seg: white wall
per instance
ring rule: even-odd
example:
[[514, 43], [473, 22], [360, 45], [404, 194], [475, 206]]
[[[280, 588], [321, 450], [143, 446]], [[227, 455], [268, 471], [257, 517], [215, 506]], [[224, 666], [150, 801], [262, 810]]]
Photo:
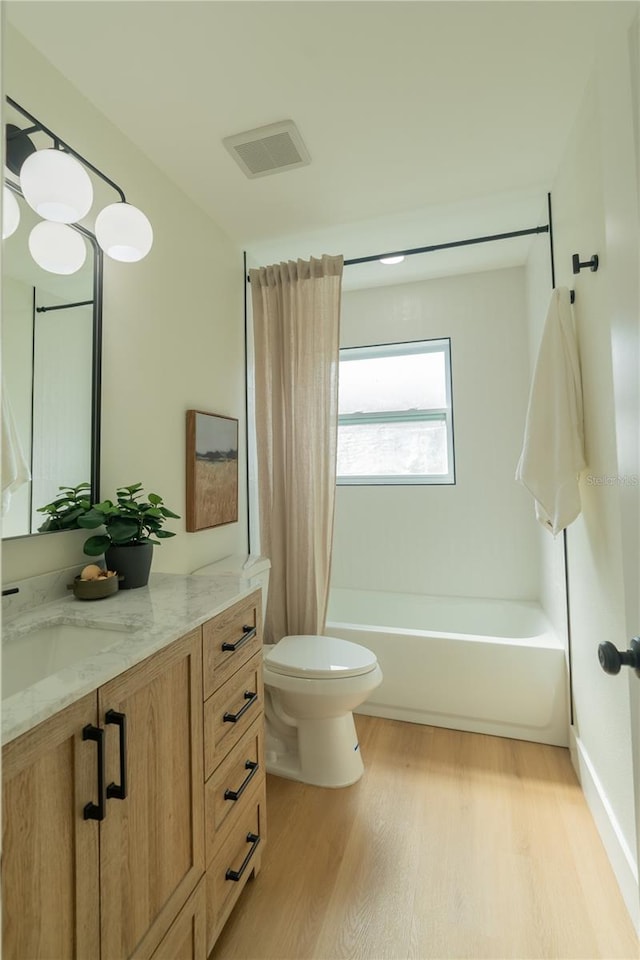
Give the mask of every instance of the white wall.
[[[623, 537], [634, 533], [621, 528], [621, 493], [628, 494], [615, 445], [621, 406], [616, 407], [612, 358], [613, 334], [634, 311], [637, 325], [637, 248], [627, 224], [637, 213], [630, 103], [627, 30], [623, 24], [608, 38], [586, 92], [581, 110], [572, 127], [566, 151], [552, 189], [555, 242], [556, 284], [576, 287], [575, 317], [582, 372], [587, 466], [581, 478], [582, 514], [568, 529], [568, 553], [572, 634], [575, 717], [573, 757], [584, 788], [632, 916], [639, 927], [636, 818], [633, 773], [629, 685], [627, 676], [609, 677], [599, 668], [597, 645], [607, 639], [623, 650], [627, 646], [623, 560]], [[601, 266], [596, 274], [585, 270], [573, 278], [570, 259], [575, 252], [584, 260], [598, 252]], [[632, 587], [637, 604], [637, 583]], [[637, 402], [633, 415], [637, 426]]]
[[337, 487], [332, 584], [339, 587], [459, 596], [529, 599], [538, 598], [537, 531], [528, 493], [513, 479], [521, 446], [529, 383], [524, 269], [515, 268], [344, 293], [342, 306], [341, 345], [345, 346], [451, 336], [456, 473], [456, 486]]
[[[240, 450], [245, 446], [243, 302], [242, 252], [206, 216], [13, 29], [5, 23], [3, 34], [4, 90], [123, 187], [128, 200], [145, 210], [154, 227], [155, 245], [146, 259], [136, 264], [120, 264], [105, 258], [104, 301], [102, 449], [102, 496], [113, 496], [116, 486], [139, 482], [164, 497], [166, 504], [185, 518], [185, 410], [194, 408], [240, 418]], [[166, 525], [179, 534], [155, 550], [153, 570], [186, 573], [207, 561], [246, 548], [246, 501], [245, 458], [241, 455], [239, 522], [200, 533], [184, 533], [184, 519]], [[3, 578], [5, 582], [82, 562], [83, 533], [72, 532], [3, 544]]]

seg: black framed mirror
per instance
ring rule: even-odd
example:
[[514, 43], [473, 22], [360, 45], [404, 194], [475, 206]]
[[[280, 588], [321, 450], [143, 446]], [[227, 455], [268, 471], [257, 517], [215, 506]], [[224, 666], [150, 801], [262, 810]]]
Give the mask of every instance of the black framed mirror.
[[[90, 482], [92, 502], [99, 500], [101, 404], [103, 253], [92, 231], [81, 223], [69, 225], [84, 239], [87, 259], [78, 271], [69, 275], [54, 274], [38, 265], [29, 252], [29, 236], [40, 219], [23, 198], [16, 170], [7, 162], [4, 184], [18, 204], [20, 219], [17, 229], [3, 241], [2, 276], [2, 375], [3, 451], [8, 450], [2, 476], [2, 538], [7, 539], [35, 535], [47, 517], [37, 510], [56, 497], [59, 487]], [[37, 149], [50, 143], [31, 127], [18, 106], [12, 103], [5, 108], [5, 132], [26, 131]]]

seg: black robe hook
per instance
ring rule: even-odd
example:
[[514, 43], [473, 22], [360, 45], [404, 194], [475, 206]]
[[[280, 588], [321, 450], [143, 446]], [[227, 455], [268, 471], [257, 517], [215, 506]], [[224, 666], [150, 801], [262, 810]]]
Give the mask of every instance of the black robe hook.
[[572, 258], [573, 274], [580, 274], [581, 269], [589, 267], [592, 272], [596, 272], [598, 270], [599, 262], [599, 258], [597, 254], [593, 255], [590, 260], [582, 262], [581, 263], [579, 254], [574, 254]]

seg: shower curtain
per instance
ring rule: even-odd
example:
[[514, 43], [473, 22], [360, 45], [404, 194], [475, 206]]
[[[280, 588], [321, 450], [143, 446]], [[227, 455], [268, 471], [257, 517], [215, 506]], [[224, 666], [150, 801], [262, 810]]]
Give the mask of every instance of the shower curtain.
[[275, 643], [285, 635], [321, 634], [324, 630], [329, 589], [335, 496], [340, 308], [343, 256], [324, 256], [318, 259], [292, 261], [250, 270], [255, 349], [255, 397], [261, 550], [272, 562], [264, 636], [266, 643]]

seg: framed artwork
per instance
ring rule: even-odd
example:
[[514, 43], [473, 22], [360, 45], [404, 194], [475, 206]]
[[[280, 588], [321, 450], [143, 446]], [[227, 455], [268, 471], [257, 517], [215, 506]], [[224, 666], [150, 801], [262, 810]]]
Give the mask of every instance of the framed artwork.
[[234, 522], [238, 520], [238, 419], [231, 418], [195, 410], [188, 410], [186, 424], [187, 441], [186, 462], [186, 530], [192, 532]]

